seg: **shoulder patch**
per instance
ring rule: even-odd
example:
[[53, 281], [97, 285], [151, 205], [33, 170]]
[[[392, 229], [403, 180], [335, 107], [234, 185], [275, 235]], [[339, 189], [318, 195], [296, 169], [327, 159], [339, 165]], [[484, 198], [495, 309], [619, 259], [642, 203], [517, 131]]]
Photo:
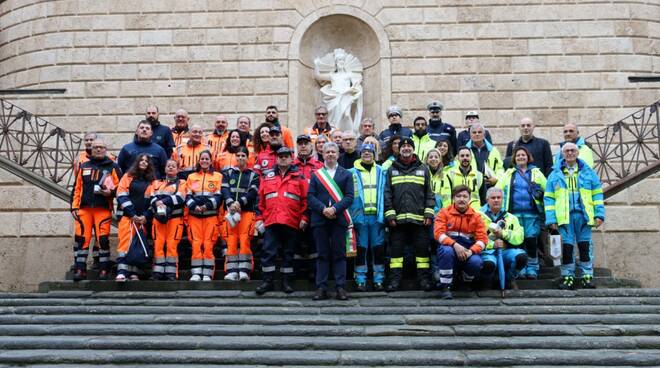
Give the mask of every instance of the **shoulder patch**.
[[424, 176], [425, 172], [424, 170], [417, 170], [415, 173], [415, 175], [420, 176]]
[[399, 171], [395, 169], [391, 169], [392, 175], [400, 175]]

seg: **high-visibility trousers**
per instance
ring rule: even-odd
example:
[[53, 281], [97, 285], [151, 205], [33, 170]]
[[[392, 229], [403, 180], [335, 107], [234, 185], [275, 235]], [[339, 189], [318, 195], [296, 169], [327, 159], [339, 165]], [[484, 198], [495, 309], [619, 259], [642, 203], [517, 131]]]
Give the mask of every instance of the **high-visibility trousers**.
[[155, 220], [152, 224], [152, 236], [154, 243], [154, 263], [152, 271], [154, 276], [158, 277], [162, 275], [178, 275], [178, 252], [177, 248], [180, 241], [183, 236], [184, 226], [183, 217], [170, 218], [165, 224]]
[[251, 248], [251, 241], [254, 233], [255, 213], [246, 211], [241, 212], [241, 221], [232, 228], [226, 220], [225, 223], [227, 234], [227, 251], [225, 261], [225, 270], [227, 273], [234, 272], [251, 272], [253, 269], [253, 260]]
[[103, 270], [107, 270], [109, 267], [110, 254], [109, 241], [110, 228], [112, 219], [110, 210], [101, 208], [81, 208], [78, 212], [78, 219], [75, 223], [75, 240], [77, 244], [77, 248], [74, 253], [76, 258], [76, 268], [85, 270], [87, 258], [89, 254], [89, 247], [92, 237], [92, 231], [94, 231], [96, 236], [96, 242], [100, 245], [99, 258], [99, 267]]
[[188, 219], [188, 228], [189, 238], [192, 246], [191, 271], [193, 275], [207, 276], [214, 277], [215, 259], [213, 251], [215, 243], [218, 237], [219, 231], [219, 226], [217, 216], [206, 217], [202, 218], [191, 215]]

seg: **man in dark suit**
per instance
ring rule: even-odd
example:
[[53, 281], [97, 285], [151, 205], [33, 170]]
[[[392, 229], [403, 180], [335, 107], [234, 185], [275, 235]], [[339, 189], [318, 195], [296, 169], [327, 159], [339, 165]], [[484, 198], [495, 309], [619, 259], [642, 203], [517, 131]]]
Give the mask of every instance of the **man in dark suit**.
[[335, 142], [326, 142], [323, 147], [324, 167], [316, 171], [311, 178], [308, 194], [308, 205], [311, 215], [311, 224], [318, 254], [317, 263], [316, 285], [317, 289], [314, 300], [327, 299], [327, 282], [331, 260], [335, 279], [336, 295], [337, 300], [348, 300], [348, 295], [345, 289], [346, 279], [346, 235], [350, 217], [347, 210], [353, 202], [354, 188], [353, 177], [349, 171], [338, 165], [337, 160], [339, 152], [339, 148]]

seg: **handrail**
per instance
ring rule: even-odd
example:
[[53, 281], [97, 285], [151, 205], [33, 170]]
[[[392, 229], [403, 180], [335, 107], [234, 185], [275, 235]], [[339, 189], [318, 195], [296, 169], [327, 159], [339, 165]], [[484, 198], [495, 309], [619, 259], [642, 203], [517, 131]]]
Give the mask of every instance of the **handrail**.
[[9, 171], [30, 182], [67, 201], [74, 182], [73, 173], [73, 166], [76, 158], [83, 147], [83, 139], [79, 136], [66, 131], [37, 116], [30, 113], [3, 99], [0, 99], [0, 152], [1, 164], [9, 169]]
[[660, 115], [658, 111], [660, 107], [660, 100], [637, 111], [597, 132], [586, 138], [594, 153], [594, 168], [600, 177], [606, 198], [610, 197], [626, 188], [659, 171], [660, 167]]

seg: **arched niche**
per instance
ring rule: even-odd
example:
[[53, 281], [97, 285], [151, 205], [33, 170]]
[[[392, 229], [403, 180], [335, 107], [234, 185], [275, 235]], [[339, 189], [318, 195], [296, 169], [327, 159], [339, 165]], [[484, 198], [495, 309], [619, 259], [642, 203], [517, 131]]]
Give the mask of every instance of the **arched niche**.
[[317, 57], [321, 57], [337, 48], [342, 48], [359, 58], [363, 64], [364, 112], [363, 117], [373, 117], [378, 124], [381, 120], [381, 116], [390, 102], [391, 97], [390, 70], [390, 55], [389, 42], [381, 24], [368, 14], [358, 9], [345, 6], [332, 6], [317, 10], [303, 20], [294, 33], [289, 51], [289, 72], [288, 125], [298, 134], [313, 123], [314, 108], [321, 103], [320, 87], [313, 75], [313, 60]]

